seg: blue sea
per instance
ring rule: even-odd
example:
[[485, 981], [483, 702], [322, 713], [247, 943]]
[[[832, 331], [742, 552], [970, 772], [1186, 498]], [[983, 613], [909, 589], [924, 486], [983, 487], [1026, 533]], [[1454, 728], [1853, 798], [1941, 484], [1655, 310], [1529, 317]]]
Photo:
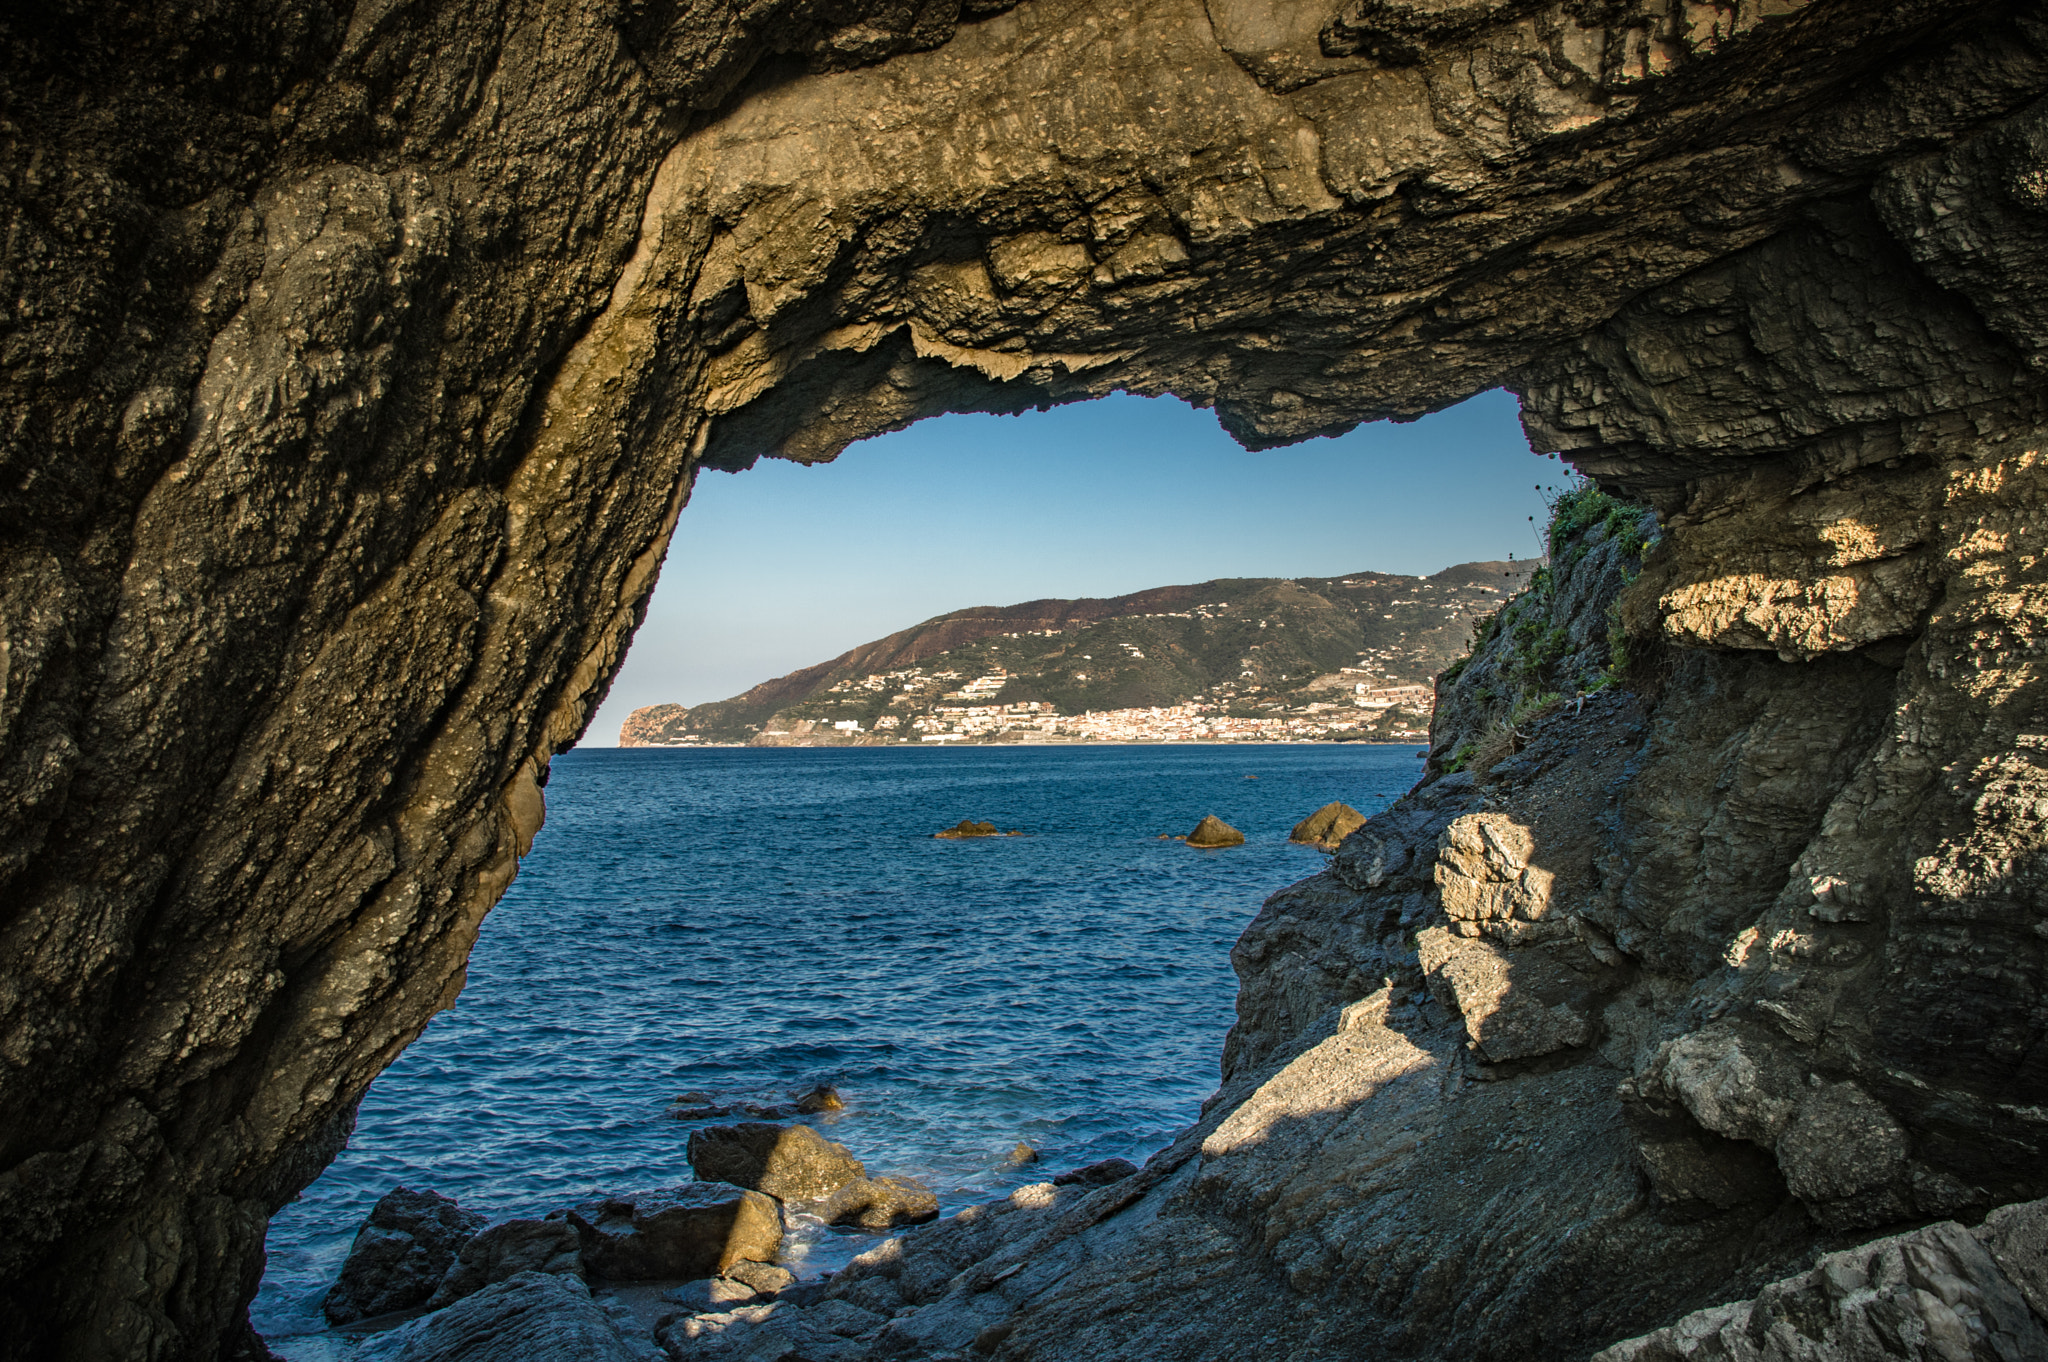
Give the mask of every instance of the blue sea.
[[[699, 1090], [772, 1101], [822, 1082], [840, 1090], [846, 1110], [810, 1120], [881, 1174], [917, 1175], [937, 1191], [947, 1212], [1104, 1157], [1146, 1158], [1192, 1120], [1213, 1088], [1236, 993], [1228, 951], [1267, 895], [1321, 868], [1320, 853], [1285, 842], [1292, 824], [1333, 798], [1374, 814], [1418, 778], [1418, 748], [1357, 745], [922, 748], [918, 749], [584, 749], [557, 757], [547, 789], [548, 822], [513, 886], [484, 924], [461, 996], [366, 1094], [350, 1148], [270, 1226], [268, 1270], [252, 1313], [259, 1332], [294, 1362], [346, 1356], [347, 1340], [325, 1333], [319, 1303], [370, 1205], [394, 1185], [431, 1188], [494, 1217], [541, 1214], [592, 1195], [687, 1181], [687, 1125], [665, 1115], [678, 1095]], [[875, 1238], [813, 1228], [790, 1242], [791, 1265], [806, 1274], [836, 1267]], [[1205, 852], [1172, 840], [1212, 812], [1246, 833], [1245, 846]], [[966, 817], [1028, 835], [956, 842], [930, 836]], [[1009, 1161], [1019, 1141], [1040, 1152], [1035, 1166]]]

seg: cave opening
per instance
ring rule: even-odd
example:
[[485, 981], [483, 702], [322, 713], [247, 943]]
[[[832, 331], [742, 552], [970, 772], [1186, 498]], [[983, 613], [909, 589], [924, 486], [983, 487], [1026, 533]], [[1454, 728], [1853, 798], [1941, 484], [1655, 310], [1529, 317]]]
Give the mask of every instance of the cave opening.
[[[1213, 1084], [1237, 986], [1229, 951], [1262, 899], [1319, 864], [1287, 832], [1331, 801], [1378, 813], [1420, 777], [1428, 703], [1354, 710], [1355, 692], [1427, 684], [1526, 578], [1554, 462], [1530, 453], [1513, 395], [1498, 391], [1418, 421], [1252, 454], [1186, 403], [1120, 396], [1020, 416], [936, 418], [854, 445], [829, 465], [765, 462], [733, 477], [700, 474], [633, 651], [580, 749], [551, 763], [548, 824], [470, 953], [464, 992], [366, 1093], [349, 1147], [270, 1227], [267, 1274], [251, 1320], [293, 1362], [348, 1357], [382, 1297], [339, 1294], [340, 1333], [323, 1311], [363, 1217], [394, 1187], [435, 1191], [501, 1223], [690, 1179], [689, 1136], [829, 1085], [848, 1108], [800, 1116], [883, 1172], [922, 1179], [948, 1214], [1109, 1158], [1143, 1163], [1194, 1118]], [[1312, 720], [1404, 717], [1378, 731], [1131, 735], [1142, 747], [1066, 746], [1031, 730], [976, 735], [967, 747], [653, 748], [605, 750], [642, 702], [718, 699], [953, 609], [1126, 593], [1157, 596], [1118, 614], [996, 636], [1061, 634], [1124, 665], [1178, 658], [1155, 701], [1225, 713], [1206, 610], [1242, 612], [1248, 659], [1289, 631], [1318, 634], [1307, 653], [1261, 676]], [[779, 1260], [812, 1281], [886, 1235], [825, 1228], [797, 1213]], [[963, 813], [1028, 831], [1004, 858], [933, 843], [929, 833]], [[1250, 844], [1220, 856], [1167, 843], [1209, 812], [1246, 831]], [[920, 660], [933, 670], [996, 666], [967, 646]], [[657, 1311], [666, 1282], [606, 1296]], [[1186, 601], [1157, 592], [1203, 583]]]

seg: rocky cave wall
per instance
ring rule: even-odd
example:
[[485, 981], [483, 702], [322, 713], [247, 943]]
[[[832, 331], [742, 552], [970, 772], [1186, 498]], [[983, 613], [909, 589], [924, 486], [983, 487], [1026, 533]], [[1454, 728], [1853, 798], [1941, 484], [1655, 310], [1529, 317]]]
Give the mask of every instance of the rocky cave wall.
[[[575, 740], [621, 657], [698, 468], [830, 457], [852, 440], [943, 409], [1013, 410], [1125, 389], [1209, 403], [1247, 444], [1272, 445], [1513, 385], [1536, 440], [1666, 513], [1666, 537], [1621, 609], [1649, 669], [1633, 682], [1660, 778], [1638, 780], [1568, 914], [1633, 983], [1577, 1005], [1571, 1100], [1608, 1120], [1584, 1195], [1629, 1202], [1570, 1231], [1559, 1168], [1535, 1164], [1500, 1219], [1674, 1267], [1659, 1291], [1530, 1304], [1591, 1259], [1546, 1250], [1488, 1265], [1497, 1306], [1455, 1318], [1352, 1286], [1323, 1250], [1266, 1214], [1280, 1140], [1249, 1115], [1195, 1162], [1208, 1229], [1302, 1291], [1338, 1290], [1357, 1336], [1415, 1353], [1561, 1339], [1589, 1347], [1757, 1281], [1825, 1233], [2036, 1196], [2041, 1041], [2035, 663], [2041, 313], [2048, 25], [2035, 5], [1794, 1], [1297, 5], [1268, 0], [982, 3], [314, 4], [283, 12], [220, 0], [182, 8], [54, 6], [0, 20], [8, 288], [0, 571], [0, 1340], [21, 1356], [211, 1358], [243, 1349], [265, 1218], [333, 1156], [366, 1084], [458, 990], [473, 934], [540, 826], [548, 758]], [[1303, 972], [1255, 972], [1220, 1121], [1329, 1014], [1423, 969], [1370, 897], [1307, 934]], [[1813, 1188], [1784, 1168], [1784, 1142], [1816, 1103], [1795, 1079], [1874, 1129], [1884, 1177]], [[1472, 1061], [1447, 1012], [1400, 1040], [1447, 1075]], [[1646, 1148], [1714, 1187], [1723, 1140], [1751, 1191], [1682, 1196]], [[1069, 1338], [1103, 1301], [1065, 1286], [1039, 1338]], [[1473, 1257], [1415, 1263], [1441, 1301], [1465, 1298]], [[1768, 1251], [1744, 1258], [1731, 1226], [1769, 1222]]]

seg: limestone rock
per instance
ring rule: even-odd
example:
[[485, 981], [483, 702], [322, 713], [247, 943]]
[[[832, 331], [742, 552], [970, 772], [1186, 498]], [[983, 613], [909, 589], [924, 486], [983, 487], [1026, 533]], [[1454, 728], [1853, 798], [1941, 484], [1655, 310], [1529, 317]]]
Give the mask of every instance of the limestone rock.
[[456, 1259], [457, 1250], [487, 1223], [487, 1216], [463, 1210], [454, 1200], [430, 1191], [418, 1192], [399, 1186], [380, 1198], [358, 1232], [336, 1282], [323, 1300], [323, 1311], [332, 1323], [341, 1324], [426, 1303]]
[[1332, 851], [1352, 832], [1366, 824], [1366, 817], [1345, 803], [1334, 801], [1320, 808], [1296, 825], [1290, 834], [1290, 841]]
[[409, 1333], [394, 1362], [532, 1362], [543, 1357], [551, 1362], [644, 1362], [638, 1353], [626, 1343], [608, 1315], [593, 1302], [584, 1284], [573, 1275], [523, 1272], [478, 1291], [408, 1327]]
[[745, 1122], [732, 1125], [707, 1127], [691, 1133], [687, 1153], [698, 1177], [757, 1190], [782, 1201], [806, 1201], [828, 1196], [843, 1185], [866, 1177], [866, 1167], [842, 1145], [827, 1140], [806, 1125]]
[[426, 1304], [436, 1310], [480, 1289], [525, 1271], [580, 1274], [582, 1270], [582, 1246], [579, 1232], [565, 1219], [513, 1219], [489, 1226], [463, 1244]]
[[914, 1179], [886, 1177], [876, 1179], [860, 1178], [842, 1185], [814, 1207], [814, 1212], [827, 1224], [878, 1231], [901, 1226], [923, 1223], [938, 1218], [939, 1204], [936, 1195]]
[[1245, 839], [1242, 833], [1213, 815], [1206, 815], [1186, 837], [1186, 845], [1203, 848], [1215, 848], [1242, 845]]
[[766, 1195], [722, 1183], [699, 1181], [677, 1187], [607, 1198], [573, 1208], [567, 1216], [581, 1238], [583, 1266], [593, 1275], [611, 1280], [690, 1279], [719, 1275], [742, 1260], [772, 1262], [781, 1246], [782, 1224], [779, 1207]]

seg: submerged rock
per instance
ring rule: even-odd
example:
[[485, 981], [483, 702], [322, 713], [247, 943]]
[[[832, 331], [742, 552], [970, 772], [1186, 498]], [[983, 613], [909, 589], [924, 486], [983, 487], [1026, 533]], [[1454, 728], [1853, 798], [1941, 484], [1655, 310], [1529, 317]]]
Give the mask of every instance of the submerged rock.
[[1020, 1141], [1013, 1148], [1008, 1157], [1008, 1161], [1014, 1165], [1025, 1165], [1039, 1161], [1040, 1156], [1037, 1150], [1026, 1142]]
[[1244, 844], [1245, 839], [1242, 833], [1213, 815], [1205, 816], [1185, 840], [1188, 846], [1203, 848], [1217, 848]]
[[668, 1115], [671, 1119], [686, 1121], [705, 1120], [744, 1115], [761, 1120], [786, 1120], [797, 1115], [812, 1115], [845, 1109], [845, 1101], [834, 1087], [820, 1084], [786, 1101], [765, 1101], [699, 1091], [686, 1092], [675, 1097]]
[[844, 1109], [845, 1103], [835, 1088], [825, 1085], [818, 1085], [796, 1099], [795, 1108], [799, 1114], [816, 1114]]
[[570, 1210], [567, 1218], [581, 1236], [583, 1266], [591, 1273], [611, 1280], [686, 1279], [715, 1276], [743, 1260], [772, 1262], [781, 1247], [782, 1225], [779, 1208], [764, 1194], [724, 1183], [698, 1181], [674, 1187], [611, 1197]]
[[939, 1216], [939, 1202], [935, 1194], [914, 1179], [894, 1177], [871, 1179], [864, 1178], [845, 1184], [815, 1207], [815, 1213], [829, 1225], [844, 1226], [878, 1231], [933, 1220]]
[[642, 1362], [639, 1352], [629, 1345], [580, 1280], [570, 1275], [523, 1272], [486, 1288], [406, 1328], [409, 1335], [395, 1355], [394, 1362], [597, 1362]]
[[1137, 1166], [1126, 1159], [1113, 1157], [1060, 1174], [1052, 1179], [1054, 1186], [1103, 1186], [1133, 1175], [1139, 1171]]
[[581, 1236], [566, 1218], [549, 1219], [514, 1219], [490, 1226], [464, 1243], [426, 1305], [434, 1310], [525, 1271], [553, 1274], [582, 1274]]
[[331, 1323], [342, 1324], [427, 1303], [453, 1262], [458, 1249], [487, 1223], [487, 1217], [461, 1208], [455, 1201], [431, 1191], [418, 1192], [399, 1186], [380, 1198], [358, 1232], [337, 1280], [324, 1299], [322, 1309]]
[[1344, 838], [1367, 823], [1366, 817], [1346, 803], [1334, 801], [1323, 806], [1296, 825], [1290, 834], [1289, 842], [1313, 846], [1326, 851], [1334, 851]]
[[708, 1127], [691, 1133], [687, 1155], [698, 1176], [756, 1190], [783, 1201], [808, 1201], [827, 1196], [845, 1184], [866, 1177], [866, 1167], [843, 1146], [825, 1139], [808, 1126], [744, 1121], [734, 1125]]

